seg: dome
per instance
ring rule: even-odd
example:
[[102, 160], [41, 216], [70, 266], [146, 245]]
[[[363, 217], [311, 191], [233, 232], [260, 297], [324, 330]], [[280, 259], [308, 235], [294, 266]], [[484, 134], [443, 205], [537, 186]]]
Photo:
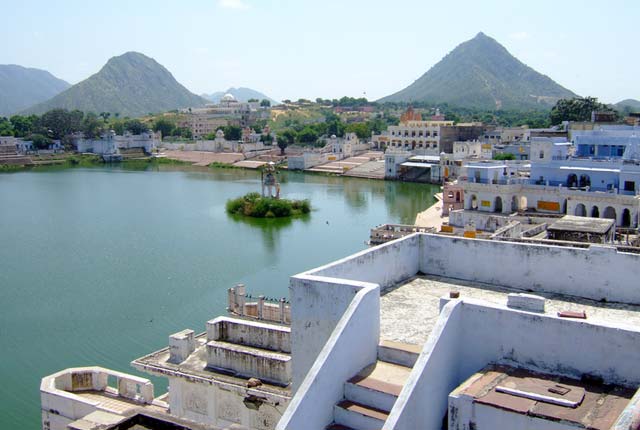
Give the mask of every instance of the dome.
[[222, 98], [221, 100], [227, 102], [229, 102], [236, 101], [235, 97], [231, 94], [230, 93], [226, 93]]

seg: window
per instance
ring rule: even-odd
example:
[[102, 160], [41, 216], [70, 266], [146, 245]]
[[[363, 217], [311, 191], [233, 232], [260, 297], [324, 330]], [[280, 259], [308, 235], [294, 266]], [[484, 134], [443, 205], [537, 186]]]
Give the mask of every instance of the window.
[[544, 158], [544, 151], [541, 150], [539, 154], [539, 158], [542, 159]]
[[635, 182], [633, 181], [625, 181], [624, 184], [624, 191], [631, 191], [631, 192], [635, 191]]

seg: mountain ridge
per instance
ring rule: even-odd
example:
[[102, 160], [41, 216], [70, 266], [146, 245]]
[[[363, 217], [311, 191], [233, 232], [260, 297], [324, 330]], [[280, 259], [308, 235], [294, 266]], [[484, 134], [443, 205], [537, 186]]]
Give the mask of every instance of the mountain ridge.
[[624, 110], [624, 108], [628, 107], [633, 111], [640, 111], [640, 100], [632, 99], [625, 99], [613, 105], [616, 109]]
[[69, 83], [55, 76], [46, 70], [21, 66], [14, 64], [8, 64], [4, 65], [0, 65], [0, 116], [8, 116], [19, 112], [33, 105], [44, 101], [62, 92], [71, 86]]
[[558, 99], [575, 97], [576, 94], [558, 84], [547, 76], [539, 73], [510, 54], [506, 48], [492, 38], [480, 32], [474, 38], [460, 44], [409, 86], [397, 92], [382, 98], [378, 102], [415, 102], [446, 103], [459, 106], [486, 109], [514, 109], [519, 110], [537, 108], [550, 108]]
[[72, 86], [49, 100], [26, 109], [25, 113], [42, 113], [54, 108], [77, 109], [87, 112], [109, 112], [134, 117], [145, 115], [151, 112], [159, 112], [204, 105], [206, 100], [192, 93], [179, 83], [167, 69], [152, 58], [138, 52], [130, 51], [121, 55], [110, 58], [100, 70], [86, 79]]

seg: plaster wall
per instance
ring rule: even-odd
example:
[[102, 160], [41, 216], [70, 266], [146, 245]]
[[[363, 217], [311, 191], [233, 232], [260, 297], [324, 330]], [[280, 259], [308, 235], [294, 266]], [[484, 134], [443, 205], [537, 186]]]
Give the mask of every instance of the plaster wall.
[[271, 382], [285, 385], [288, 384], [291, 378], [291, 359], [289, 355], [251, 348], [246, 348], [241, 345], [237, 345], [224, 342], [211, 341], [206, 344], [207, 354], [207, 365], [213, 368], [229, 369], [245, 377], [252, 377]]
[[380, 245], [360, 252], [305, 273], [311, 275], [345, 279], [379, 284], [382, 289], [389, 287], [416, 274], [419, 270], [420, 244], [420, 237], [414, 234], [406, 237], [400, 242], [395, 241]]
[[383, 430], [402, 430], [427, 429], [440, 430], [444, 415], [447, 409], [447, 396], [458, 384], [458, 369], [461, 346], [458, 340], [461, 333], [461, 307], [458, 301], [453, 301], [444, 306], [437, 322], [422, 352], [418, 358], [387, 420], [383, 426]]
[[304, 378], [285, 413], [275, 429], [280, 430], [323, 429], [332, 422], [334, 405], [344, 397], [344, 383], [366, 366], [376, 361], [379, 338], [380, 291], [377, 285], [367, 285], [359, 290], [340, 319]]
[[[448, 429], [453, 430], [468, 430], [472, 422], [476, 430], [493, 430], [498, 429], [521, 430], [563, 430], [585, 429], [583, 426], [566, 422], [551, 421], [535, 417], [529, 416], [525, 414], [501, 409], [477, 403], [473, 403], [473, 399], [469, 396], [452, 397], [452, 395], [449, 399], [449, 424]], [[455, 414], [451, 413], [455, 410]]]
[[[66, 425], [87, 415], [98, 410], [102, 410], [119, 414], [119, 410], [111, 410], [109, 405], [98, 401], [93, 401], [75, 394], [85, 391], [108, 391], [110, 395], [119, 397], [142, 405], [153, 402], [153, 385], [146, 379], [98, 367], [85, 367], [83, 368], [73, 368], [61, 371], [42, 379], [40, 388], [42, 419], [42, 428], [46, 430], [66, 430]], [[117, 388], [107, 386], [108, 376], [116, 377]]]
[[[640, 359], [640, 349], [634, 346], [640, 344], [640, 331], [634, 327], [590, 323], [589, 321], [564, 319], [549, 315], [528, 312], [472, 300], [451, 300], [443, 308], [437, 324], [389, 416], [382, 430], [440, 429], [447, 410], [447, 396], [459, 385], [489, 363], [503, 363], [536, 371], [579, 378], [586, 374], [602, 378], [607, 383], [636, 387], [640, 384], [640, 373], [635, 365]], [[457, 412], [449, 409], [450, 417], [455, 413], [458, 419], [462, 419], [461, 414], [473, 412], [463, 405]], [[487, 422], [493, 422], [495, 418], [487, 417]], [[501, 425], [492, 428], [507, 428]]]
[[401, 243], [395, 241], [372, 248], [302, 274], [290, 277], [291, 327], [292, 377], [294, 393], [299, 386], [355, 295], [360, 289], [373, 284], [379, 285], [381, 289], [391, 286], [416, 274], [419, 268], [420, 236], [412, 235], [403, 239]]
[[287, 353], [291, 352], [290, 337], [290, 328], [288, 327], [269, 324], [253, 321], [241, 320], [225, 317], [219, 317], [207, 322], [207, 341], [213, 340], [229, 342], [234, 344], [245, 345], [268, 350], [285, 352]]
[[607, 301], [640, 304], [640, 292], [637, 281], [640, 277], [640, 255], [619, 252], [613, 247], [594, 245], [587, 248], [577, 248], [448, 237], [422, 233], [422, 257], [419, 267], [420, 272], [428, 274], [481, 282], [537, 292], [549, 292]]
[[[217, 384], [204, 384], [182, 378], [169, 377], [169, 397], [171, 401], [171, 414], [201, 423], [213, 425], [224, 428], [235, 424], [244, 426], [252, 430], [270, 430], [274, 428], [288, 404], [286, 400], [245, 389], [234, 388]], [[248, 408], [244, 401], [252, 394], [265, 400], [256, 408]]]
[[640, 358], [640, 332], [636, 327], [608, 325], [581, 320], [565, 319], [550, 315], [527, 312], [465, 299], [462, 304], [463, 310], [462, 324], [464, 328], [458, 340], [465, 347], [459, 359], [459, 376], [465, 379], [489, 363], [499, 361], [541, 372], [579, 378], [585, 374], [601, 377], [607, 383], [635, 387], [640, 385], [640, 373], [636, 364]]

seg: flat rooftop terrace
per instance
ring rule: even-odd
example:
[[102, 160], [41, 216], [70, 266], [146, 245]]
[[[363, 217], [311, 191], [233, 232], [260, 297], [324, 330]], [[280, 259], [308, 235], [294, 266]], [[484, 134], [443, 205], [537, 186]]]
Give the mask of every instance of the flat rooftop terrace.
[[[439, 298], [449, 295], [452, 290], [460, 293], [460, 298], [468, 298], [487, 301], [495, 304], [506, 305], [508, 293], [521, 293], [525, 291], [488, 284], [435, 276], [418, 276], [383, 291], [380, 305], [381, 309], [380, 336], [382, 340], [422, 345], [426, 342], [439, 316]], [[564, 295], [545, 293], [530, 293], [547, 298], [545, 313], [555, 315], [561, 311], [586, 312], [587, 321], [606, 322], [637, 327], [640, 323], [640, 306], [616, 303], [608, 303]]]
[[595, 384], [574, 379], [539, 373], [513, 367], [492, 365], [477, 373], [456, 389], [456, 395], [465, 395], [471, 397], [474, 403], [499, 409], [505, 412], [531, 416], [557, 423], [570, 424], [572, 428], [586, 428], [592, 430], [609, 430], [632, 399], [635, 390], [619, 386]]
[[[207, 332], [199, 334], [195, 338], [195, 351], [189, 355], [187, 359], [178, 364], [173, 363], [169, 360], [170, 356], [170, 349], [167, 347], [132, 361], [132, 365], [139, 370], [151, 373], [160, 376], [176, 376], [187, 375], [191, 378], [206, 381], [216, 381], [220, 383], [246, 388], [247, 384], [248, 378], [233, 375], [232, 372], [227, 372], [222, 369], [215, 369], [208, 367], [206, 347], [207, 341]], [[273, 385], [266, 381], [261, 381], [262, 384], [254, 390], [277, 395], [291, 396], [290, 386], [283, 387], [278, 385]], [[269, 353], [269, 351], [264, 351], [264, 353]]]

